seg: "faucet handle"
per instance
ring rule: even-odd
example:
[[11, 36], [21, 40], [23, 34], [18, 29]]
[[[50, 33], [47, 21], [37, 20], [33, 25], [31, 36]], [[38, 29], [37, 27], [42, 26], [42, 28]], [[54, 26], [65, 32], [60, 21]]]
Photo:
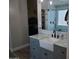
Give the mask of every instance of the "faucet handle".
[[57, 40], [59, 37], [59, 35], [57, 35]]
[[54, 38], [56, 38], [56, 33], [54, 33]]
[[52, 36], [53, 37], [54, 37], [53, 33]]

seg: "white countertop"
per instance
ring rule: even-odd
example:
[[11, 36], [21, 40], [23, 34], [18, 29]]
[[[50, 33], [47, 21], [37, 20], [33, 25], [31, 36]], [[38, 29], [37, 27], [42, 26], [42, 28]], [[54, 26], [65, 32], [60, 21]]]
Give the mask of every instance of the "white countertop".
[[49, 37], [51, 35], [43, 34], [38, 34], [30, 36], [30, 38], [34, 38], [40, 40], [42, 40]]
[[[69, 45], [68, 39], [63, 39], [62, 41], [61, 39], [55, 39], [55, 38], [53, 38], [50, 35], [47, 35], [47, 34], [37, 34], [37, 35], [32, 35], [32, 36], [30, 36], [30, 38], [35, 38], [35, 39], [42, 40], [44, 41], [45, 40], [46, 42], [49, 42], [51, 45], [53, 42], [55, 42], [54, 44], [58, 45], [63, 47], [66, 47], [67, 48]], [[51, 40], [52, 39], [52, 40]], [[55, 41], [56, 41], [56, 42]]]
[[56, 42], [55, 43], [55, 44], [63, 47], [68, 48], [69, 44], [68, 40], [66, 39], [62, 39], [64, 40], [60, 40]]

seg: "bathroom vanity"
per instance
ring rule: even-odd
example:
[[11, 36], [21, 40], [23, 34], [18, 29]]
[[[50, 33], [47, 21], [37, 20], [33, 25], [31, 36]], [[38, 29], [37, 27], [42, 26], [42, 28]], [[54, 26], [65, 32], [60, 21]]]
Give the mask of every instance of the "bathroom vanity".
[[38, 34], [36, 35], [30, 36], [30, 47], [31, 55], [31, 59], [68, 59], [68, 41], [66, 40], [62, 40], [53, 38], [48, 35], [42, 34]]

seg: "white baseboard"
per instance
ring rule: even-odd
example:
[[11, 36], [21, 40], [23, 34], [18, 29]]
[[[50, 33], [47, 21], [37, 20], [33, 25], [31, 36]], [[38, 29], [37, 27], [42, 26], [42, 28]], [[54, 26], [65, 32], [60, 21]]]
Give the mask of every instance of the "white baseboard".
[[18, 57], [14, 58], [8, 58], [11, 59], [21, 59]]
[[13, 52], [14, 51], [16, 51], [29, 46], [29, 44], [26, 44], [21, 46], [11, 49], [11, 48], [9, 49]]

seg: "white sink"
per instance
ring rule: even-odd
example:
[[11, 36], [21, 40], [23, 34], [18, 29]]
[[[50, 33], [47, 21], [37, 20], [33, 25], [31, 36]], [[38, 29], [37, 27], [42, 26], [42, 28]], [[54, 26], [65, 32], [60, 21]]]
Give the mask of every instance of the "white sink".
[[48, 50], [53, 51], [53, 47], [54, 43], [58, 41], [60, 39], [52, 38], [46, 38], [42, 40], [39, 40], [40, 44], [40, 47], [44, 48]]

